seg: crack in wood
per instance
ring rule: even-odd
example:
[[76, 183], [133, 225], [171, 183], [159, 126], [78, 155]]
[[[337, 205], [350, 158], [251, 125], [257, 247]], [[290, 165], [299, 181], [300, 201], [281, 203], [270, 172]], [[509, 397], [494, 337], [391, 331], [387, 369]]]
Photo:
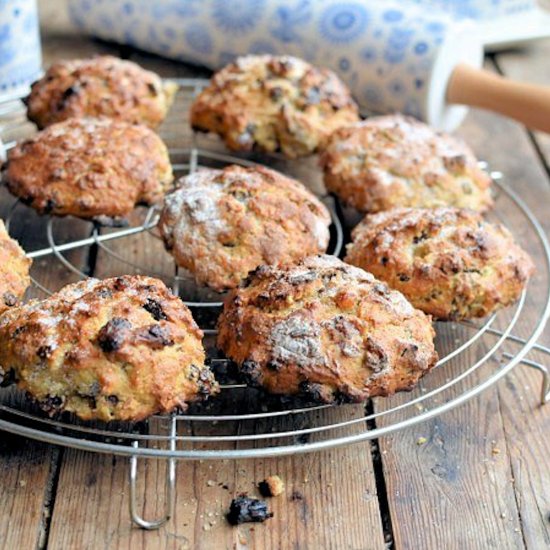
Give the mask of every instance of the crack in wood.
[[[378, 501], [378, 505], [385, 543], [387, 550], [394, 548], [394, 536], [386, 483], [383, 469], [382, 456], [380, 450], [378, 438], [370, 440], [370, 445], [376, 488], [376, 494]], [[374, 418], [370, 418], [374, 413], [374, 406], [371, 399], [365, 406], [365, 415], [367, 418], [366, 422], [368, 430], [376, 430], [376, 422]]]
[[65, 449], [58, 447], [52, 447], [48, 474], [43, 501], [37, 546], [37, 550], [47, 550], [49, 535], [53, 513], [53, 509], [58, 486], [62, 460]]
[[[97, 244], [91, 244], [89, 248], [84, 264], [83, 273], [90, 277], [94, 274], [96, 267], [98, 255], [99, 247]], [[95, 228], [93, 228], [90, 234], [90, 238], [94, 235]]]

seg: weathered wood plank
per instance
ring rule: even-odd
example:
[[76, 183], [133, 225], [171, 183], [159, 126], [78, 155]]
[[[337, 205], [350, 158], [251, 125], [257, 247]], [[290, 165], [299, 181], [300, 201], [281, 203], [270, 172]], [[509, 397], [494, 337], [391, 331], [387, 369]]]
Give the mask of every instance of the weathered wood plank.
[[[550, 523], [547, 518], [550, 507], [550, 476], [546, 467], [550, 451], [550, 445], [547, 436], [550, 425], [550, 409], [539, 406], [540, 375], [525, 366], [513, 372], [499, 388], [501, 407], [507, 443], [506, 452], [511, 464], [525, 543], [529, 549], [550, 546]], [[544, 168], [527, 156], [529, 142], [524, 132], [515, 124], [502, 122], [502, 131], [510, 135], [511, 142], [524, 160], [519, 164], [512, 155], [506, 155], [506, 149], [493, 152], [504, 172], [510, 174], [510, 181], [542, 223], [548, 237], [550, 230], [547, 213], [550, 194], [547, 190], [550, 181], [548, 177], [550, 162], [550, 135], [538, 132], [533, 135], [543, 156]], [[499, 68], [506, 76], [550, 86], [550, 68], [547, 61], [550, 50], [550, 40], [542, 40], [532, 44], [525, 50], [500, 53], [495, 57]], [[535, 352], [529, 356], [550, 368], [550, 356]], [[550, 334], [548, 326], [539, 343], [550, 346]], [[543, 269], [540, 261], [538, 269]]]
[[29, 548], [42, 547], [49, 513], [49, 509], [43, 506], [52, 490], [53, 478], [59, 459], [59, 451], [52, 447], [7, 434], [3, 432], [0, 447], [0, 474], [2, 478], [0, 485], [0, 530], [2, 534], [0, 547], [6, 550], [14, 548]]
[[[508, 463], [503, 455], [493, 456], [492, 448], [504, 448], [504, 433], [500, 416], [497, 390], [493, 389], [453, 411], [444, 415], [381, 439], [380, 444], [395, 544], [396, 549], [432, 548], [468, 549], [495, 548], [523, 548], [520, 525]], [[449, 375], [449, 369], [442, 367], [441, 371], [431, 373], [431, 386], [438, 382], [444, 382]], [[395, 415], [394, 420], [404, 419], [405, 415]]]

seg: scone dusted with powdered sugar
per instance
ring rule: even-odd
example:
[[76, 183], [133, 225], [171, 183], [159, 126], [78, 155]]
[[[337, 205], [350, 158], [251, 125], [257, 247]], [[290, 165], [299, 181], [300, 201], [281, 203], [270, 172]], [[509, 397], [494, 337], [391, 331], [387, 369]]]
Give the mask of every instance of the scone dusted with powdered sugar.
[[417, 207], [430, 208], [444, 206], [461, 207], [483, 212], [493, 205], [490, 191], [491, 177], [480, 166], [470, 147], [459, 138], [436, 130], [412, 117], [395, 114], [370, 118], [364, 121], [335, 131], [330, 137], [320, 156], [320, 161], [323, 168], [325, 187], [346, 203], [360, 211], [377, 212], [396, 207]]
[[297, 261], [305, 256], [326, 251], [329, 241], [330, 214], [325, 206], [299, 182], [262, 166], [246, 168], [233, 165], [220, 170], [201, 170], [178, 181], [178, 190], [166, 197], [159, 223], [159, 228], [167, 248], [173, 255], [177, 264], [190, 271], [197, 283], [221, 292], [238, 286], [250, 271], [261, 265]]
[[205, 364], [205, 353], [202, 343], [202, 332], [195, 323], [188, 308], [158, 280], [149, 277], [128, 275], [104, 280], [90, 279], [67, 286], [44, 301], [34, 301], [8, 311], [0, 317], [0, 371], [3, 385], [13, 381], [31, 396], [46, 412], [53, 413], [65, 411], [74, 413], [82, 419], [137, 421], [156, 413], [167, 413], [175, 409], [185, 409], [188, 403], [204, 399], [219, 390], [211, 370]]
[[527, 253], [518, 245], [505, 227], [485, 221], [480, 214], [469, 210], [454, 208], [420, 209], [401, 208], [369, 215], [352, 231], [352, 243], [348, 244], [345, 261], [369, 271], [395, 289], [403, 293], [416, 307], [440, 320], [462, 320], [486, 316], [517, 301], [534, 270], [534, 263]]
[[8, 159], [3, 168], [2, 177], [11, 193], [42, 214], [70, 215], [86, 219], [122, 218], [130, 214], [136, 205], [143, 204], [150, 205], [161, 200], [174, 179], [167, 148], [159, 136], [148, 127], [105, 118], [73, 118], [52, 125], [32, 136], [19, 142], [8, 154]]
[[193, 129], [218, 133], [229, 149], [240, 151], [256, 150], [270, 153], [280, 151], [289, 159], [312, 154], [322, 145], [333, 130], [359, 120], [358, 108], [346, 86], [335, 73], [327, 69], [315, 67], [303, 60], [292, 56], [248, 55], [239, 58], [214, 74], [208, 87], [202, 91], [192, 105], [190, 116]]
[[389, 395], [402, 390], [411, 390], [422, 376], [434, 366], [437, 358], [433, 340], [435, 334], [429, 316], [414, 308], [401, 293], [393, 290], [363, 270], [346, 264], [332, 256], [307, 257], [298, 264], [279, 267], [262, 266], [251, 275], [243, 287], [231, 292], [227, 298], [218, 325], [218, 345], [228, 358], [236, 362], [244, 378], [249, 384], [261, 387], [270, 393], [284, 395], [304, 394], [317, 402], [360, 402], [370, 397]]

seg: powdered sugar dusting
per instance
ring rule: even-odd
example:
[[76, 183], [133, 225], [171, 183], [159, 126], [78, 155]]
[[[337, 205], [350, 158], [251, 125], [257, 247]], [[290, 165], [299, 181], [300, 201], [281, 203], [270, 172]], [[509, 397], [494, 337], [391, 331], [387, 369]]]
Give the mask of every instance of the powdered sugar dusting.
[[100, 282], [98, 279], [90, 278], [65, 287], [56, 294], [46, 300], [33, 302], [27, 304], [23, 306], [30, 324], [32, 324], [38, 328], [44, 336], [44, 344], [53, 350], [59, 346], [57, 335], [60, 331], [60, 325], [64, 324], [74, 329], [75, 325], [74, 315], [83, 311], [89, 311], [89, 307], [88, 303], [82, 300], [83, 296], [95, 288]]
[[363, 347], [361, 334], [357, 327], [347, 317], [339, 315], [327, 320], [322, 323], [324, 329], [327, 330], [332, 340], [336, 342], [339, 346], [343, 355], [349, 357], [357, 357], [361, 356]]
[[274, 325], [271, 333], [272, 355], [273, 360], [286, 364], [291, 363], [295, 364], [301, 367], [307, 367], [324, 364], [325, 360], [322, 350], [320, 337], [321, 331], [319, 325], [314, 321], [307, 319], [302, 316], [295, 315], [282, 320]]
[[388, 289], [388, 291], [384, 295], [384, 300], [387, 304], [398, 316], [403, 317], [412, 317], [415, 313], [415, 309], [405, 297], [400, 292]]
[[[164, 207], [169, 220], [164, 225], [163, 232], [171, 233], [174, 240], [181, 240], [185, 235], [188, 239], [190, 234], [195, 233], [190, 229], [200, 225], [203, 232], [213, 239], [221, 232], [227, 229], [227, 225], [223, 219], [218, 205], [223, 196], [223, 185], [213, 185], [212, 172], [221, 173], [221, 171], [206, 170], [208, 171], [199, 171], [182, 179], [182, 186], [172, 194], [166, 196]], [[167, 226], [173, 223], [173, 227]]]
[[313, 234], [318, 246], [319, 250], [325, 251], [328, 245], [330, 236], [329, 231], [324, 219], [316, 217], [313, 229]]
[[[305, 258], [299, 267], [303, 266], [311, 269], [318, 270], [334, 271], [336, 269], [359, 282], [364, 281], [372, 283], [376, 280], [373, 275], [361, 269], [346, 263], [334, 256], [325, 254], [314, 256], [312, 256]], [[296, 270], [293, 267], [292, 273]]]

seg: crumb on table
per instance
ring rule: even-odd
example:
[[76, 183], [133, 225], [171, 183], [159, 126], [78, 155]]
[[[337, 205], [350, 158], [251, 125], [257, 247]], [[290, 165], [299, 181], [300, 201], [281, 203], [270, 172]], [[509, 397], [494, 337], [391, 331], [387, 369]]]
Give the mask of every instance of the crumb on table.
[[264, 480], [259, 483], [258, 488], [262, 496], [267, 497], [273, 497], [278, 496], [284, 492], [285, 488], [284, 483], [281, 478], [277, 475], [271, 475]]

